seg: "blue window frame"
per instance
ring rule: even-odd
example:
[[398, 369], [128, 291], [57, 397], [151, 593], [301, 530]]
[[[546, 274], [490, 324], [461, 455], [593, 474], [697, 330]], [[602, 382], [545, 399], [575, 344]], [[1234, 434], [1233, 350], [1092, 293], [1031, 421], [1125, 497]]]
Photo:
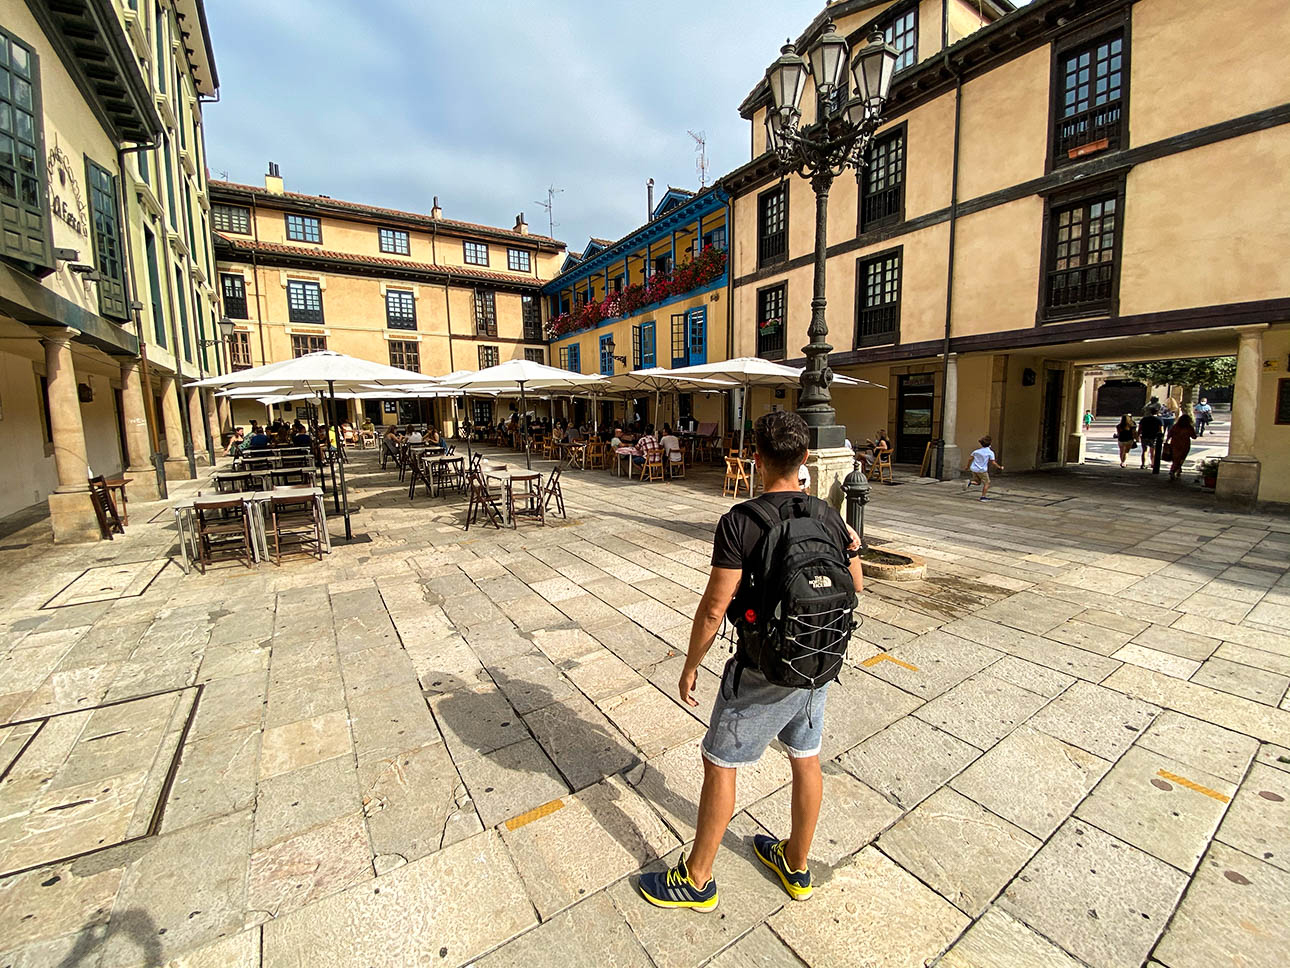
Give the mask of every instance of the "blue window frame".
[[614, 375], [614, 359], [611, 350], [613, 339], [612, 334], [606, 334], [601, 336], [599, 342], [600, 364], [600, 371], [601, 375], [610, 376]]
[[640, 324], [641, 346], [641, 367], [647, 369], [657, 366], [656, 343], [656, 334], [654, 320]]
[[688, 337], [688, 365], [697, 365], [706, 363], [706, 308], [700, 307], [691, 310], [689, 314]]
[[580, 345], [576, 343], [570, 345], [567, 349], [568, 369], [574, 372], [581, 373], [580, 354]]

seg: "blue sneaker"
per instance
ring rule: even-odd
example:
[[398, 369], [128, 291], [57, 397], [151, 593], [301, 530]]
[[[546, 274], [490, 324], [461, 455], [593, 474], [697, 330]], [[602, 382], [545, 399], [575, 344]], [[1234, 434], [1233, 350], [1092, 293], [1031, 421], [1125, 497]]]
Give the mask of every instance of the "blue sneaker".
[[637, 887], [645, 899], [656, 906], [667, 908], [689, 908], [703, 912], [710, 912], [718, 906], [718, 896], [715, 878], [710, 878], [704, 889], [699, 889], [694, 883], [688, 871], [684, 854], [682, 854], [676, 867], [662, 872], [641, 874]]
[[787, 842], [764, 835], [754, 835], [754, 849], [757, 856], [762, 862], [777, 874], [789, 896], [795, 900], [806, 900], [812, 895], [813, 890], [809, 868], [797, 871], [791, 869], [784, 855], [784, 848]]

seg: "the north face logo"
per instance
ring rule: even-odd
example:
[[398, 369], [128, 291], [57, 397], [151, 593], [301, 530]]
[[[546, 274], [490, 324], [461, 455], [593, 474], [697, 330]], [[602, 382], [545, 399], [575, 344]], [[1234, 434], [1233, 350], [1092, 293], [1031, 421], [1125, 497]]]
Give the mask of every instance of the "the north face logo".
[[814, 589], [819, 589], [831, 587], [832, 583], [829, 577], [825, 575], [820, 575], [814, 577], [809, 580], [809, 585]]

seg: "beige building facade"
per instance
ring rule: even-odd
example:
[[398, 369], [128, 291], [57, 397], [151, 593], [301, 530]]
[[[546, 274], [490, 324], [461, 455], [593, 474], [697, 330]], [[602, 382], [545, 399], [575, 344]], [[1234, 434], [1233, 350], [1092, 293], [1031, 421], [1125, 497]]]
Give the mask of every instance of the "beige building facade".
[[[213, 316], [208, 237], [203, 227], [204, 169], [201, 101], [215, 93], [218, 84], [200, 0], [113, 3], [101, 0], [74, 5], [4, 0], [0, 26], [0, 297], [0, 444], [8, 458], [0, 475], [0, 517], [46, 502], [56, 541], [94, 540], [99, 532], [85, 481], [90, 475], [127, 476], [130, 500], [156, 498], [164, 489], [164, 476], [189, 476], [195, 456], [189, 420], [200, 442], [205, 421], [200, 397], [182, 390], [182, 381], [203, 371], [202, 344]], [[147, 298], [149, 252], [155, 256], [158, 297]], [[139, 185], [150, 186], [146, 205]]]
[[[428, 216], [286, 191], [280, 169], [271, 164], [263, 187], [212, 182], [212, 205], [222, 314], [236, 323], [231, 346], [234, 368], [262, 365], [323, 349], [429, 374], [478, 369], [517, 357], [548, 361], [539, 302], [541, 283], [555, 275], [564, 256], [564, 244], [531, 232], [521, 213], [512, 228], [497, 228], [445, 218], [437, 201]], [[427, 422], [453, 429], [459, 416], [456, 400], [426, 403], [378, 401], [351, 402], [348, 418], [358, 423], [366, 415], [376, 424]], [[267, 416], [264, 406], [242, 399], [234, 403], [233, 420], [239, 426]], [[491, 420], [494, 408], [490, 400], [478, 397], [471, 406]], [[297, 417], [297, 405], [284, 403], [279, 416]]]
[[[1278, 64], [1290, 37], [1290, 21], [1278, 0], [1241, 0], [1218, 17], [1201, 0], [1036, 0], [1015, 10], [1007, 3], [835, 0], [801, 34], [798, 50], [807, 48], [829, 18], [857, 46], [877, 24], [902, 54], [884, 120], [861, 172], [838, 177], [831, 192], [828, 243], [828, 309], [834, 369], [882, 384], [886, 389], [834, 389], [840, 420], [860, 440], [885, 427], [893, 436], [899, 461], [936, 464], [943, 439], [942, 477], [956, 474], [981, 435], [988, 433], [1008, 470], [1055, 467], [1080, 458], [1085, 366], [1145, 359], [1238, 355], [1231, 452], [1219, 472], [1219, 496], [1234, 504], [1290, 501], [1290, 269], [1282, 257], [1290, 230], [1290, 197], [1276, 176], [1290, 161], [1290, 76]], [[740, 107], [751, 128], [752, 160], [720, 181], [733, 198], [732, 265], [736, 355], [774, 355], [765, 324], [783, 324], [789, 348], [805, 345], [812, 283], [814, 198], [806, 179], [778, 177], [764, 137], [769, 92], [762, 81]], [[816, 101], [808, 82], [804, 112], [811, 122]]]

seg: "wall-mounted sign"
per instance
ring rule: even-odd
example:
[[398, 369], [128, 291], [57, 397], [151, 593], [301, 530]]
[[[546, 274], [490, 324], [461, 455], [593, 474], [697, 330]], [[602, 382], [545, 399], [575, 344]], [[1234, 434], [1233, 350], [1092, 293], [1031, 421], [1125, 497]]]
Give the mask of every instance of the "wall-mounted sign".
[[50, 189], [50, 205], [53, 216], [65, 224], [79, 235], [88, 238], [88, 225], [85, 205], [75, 170], [68, 155], [56, 143], [50, 150], [47, 164]]

